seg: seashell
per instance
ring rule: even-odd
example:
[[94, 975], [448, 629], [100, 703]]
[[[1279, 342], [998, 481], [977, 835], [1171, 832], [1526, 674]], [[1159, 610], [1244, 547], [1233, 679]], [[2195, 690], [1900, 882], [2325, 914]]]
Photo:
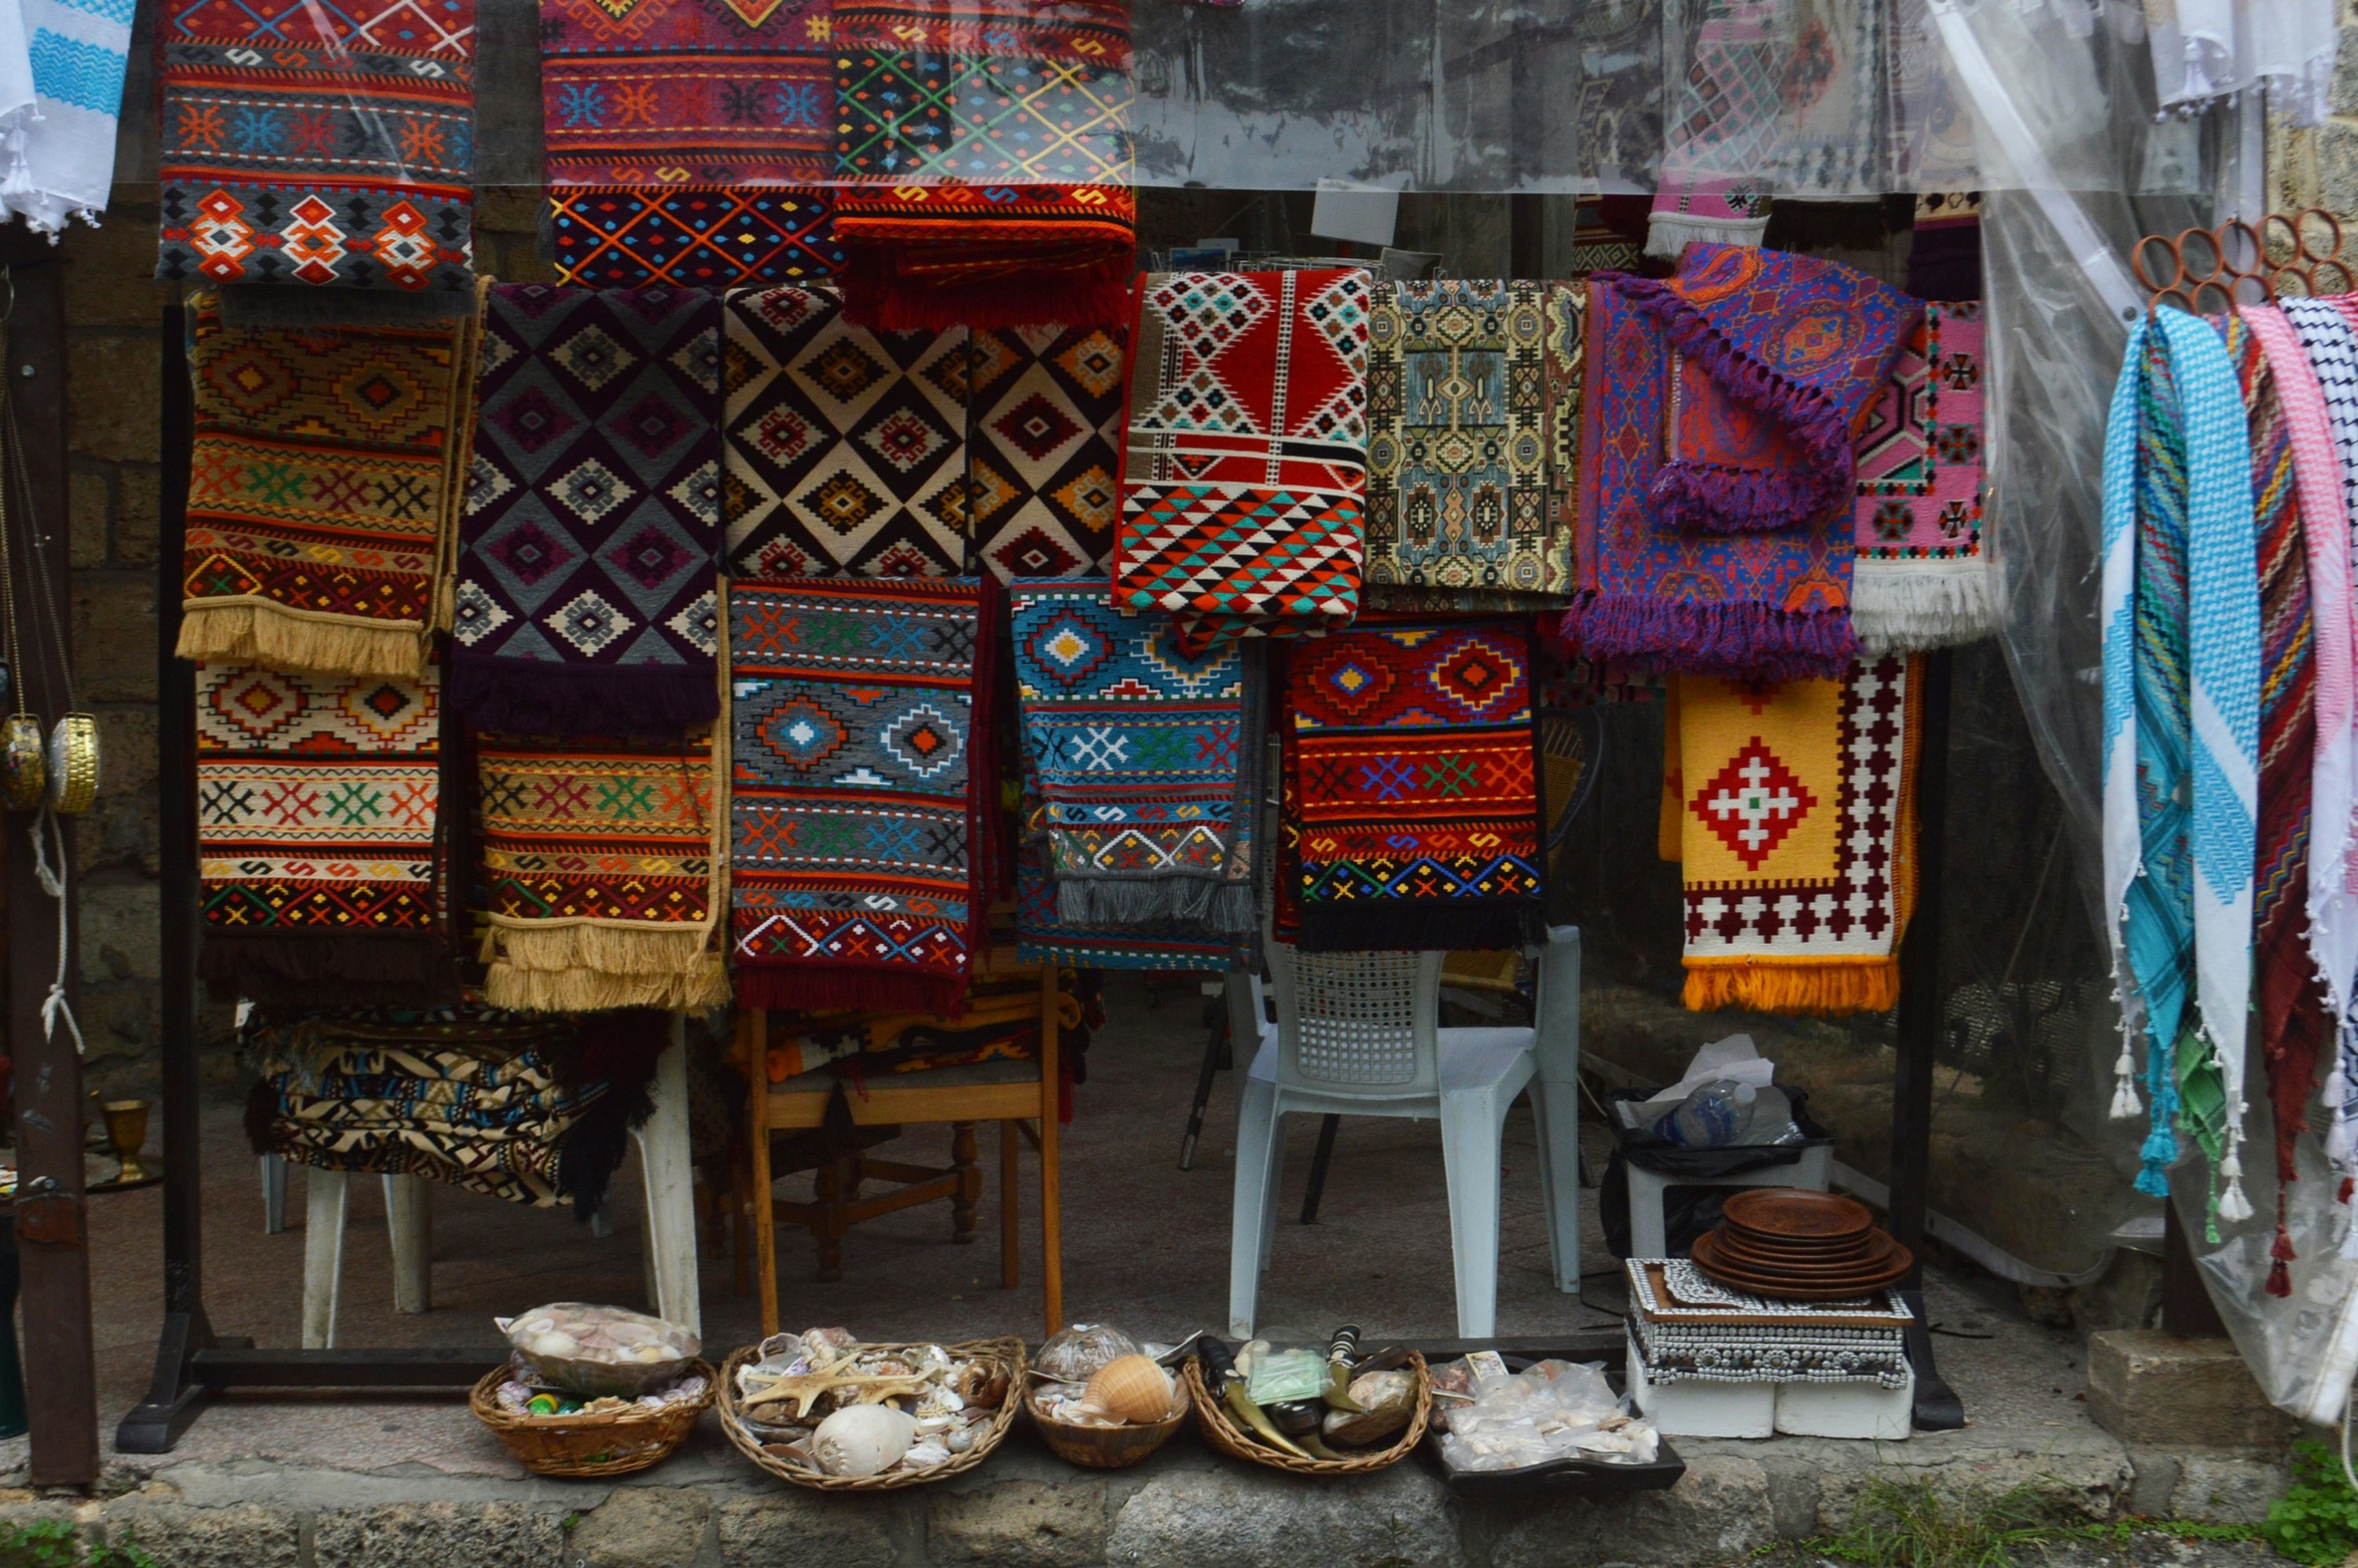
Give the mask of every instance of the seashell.
[[947, 1447], [936, 1441], [929, 1440], [911, 1445], [902, 1462], [912, 1469], [927, 1469], [947, 1462], [951, 1455]]
[[1089, 1379], [1082, 1400], [1097, 1411], [1119, 1421], [1138, 1424], [1152, 1424], [1167, 1418], [1174, 1399], [1170, 1380], [1163, 1369], [1144, 1355], [1130, 1355], [1109, 1363]]
[[528, 1343], [527, 1348], [532, 1355], [549, 1357], [564, 1357], [573, 1356], [580, 1348], [579, 1340], [572, 1335], [558, 1329], [535, 1335]]
[[1109, 1325], [1076, 1324], [1051, 1336], [1042, 1346], [1034, 1365], [1044, 1376], [1058, 1381], [1084, 1383], [1103, 1367], [1122, 1357], [1139, 1354], [1139, 1346], [1127, 1334]]
[[954, 1454], [968, 1452], [973, 1445], [975, 1440], [973, 1429], [968, 1426], [960, 1426], [951, 1430], [941, 1440], [949, 1452]]
[[1325, 1418], [1325, 1435], [1330, 1442], [1347, 1445], [1368, 1445], [1390, 1437], [1407, 1426], [1415, 1404], [1415, 1380], [1412, 1373], [1397, 1369], [1366, 1373], [1354, 1379], [1348, 1390], [1351, 1398], [1364, 1408], [1365, 1414], [1329, 1410]]
[[822, 1421], [809, 1441], [809, 1451], [817, 1467], [827, 1475], [853, 1478], [873, 1476], [899, 1462], [909, 1451], [915, 1438], [915, 1420], [904, 1412], [887, 1405], [860, 1405], [838, 1410]]

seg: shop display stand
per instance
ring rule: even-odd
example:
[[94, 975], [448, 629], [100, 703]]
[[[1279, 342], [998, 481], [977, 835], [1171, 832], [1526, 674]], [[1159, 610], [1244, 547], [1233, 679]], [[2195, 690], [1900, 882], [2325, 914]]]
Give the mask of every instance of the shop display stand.
[[203, 1303], [199, 1049], [199, 878], [195, 825], [195, 667], [173, 655], [178, 632], [193, 411], [181, 310], [167, 306], [161, 326], [165, 491], [161, 511], [157, 592], [158, 632], [157, 809], [159, 824], [162, 1000], [161, 1022], [165, 1316], [150, 1390], [116, 1428], [116, 1448], [126, 1454], [168, 1453], [214, 1393], [241, 1387], [293, 1390], [417, 1388], [468, 1389], [502, 1358], [500, 1348], [256, 1348], [251, 1340], [215, 1334]]

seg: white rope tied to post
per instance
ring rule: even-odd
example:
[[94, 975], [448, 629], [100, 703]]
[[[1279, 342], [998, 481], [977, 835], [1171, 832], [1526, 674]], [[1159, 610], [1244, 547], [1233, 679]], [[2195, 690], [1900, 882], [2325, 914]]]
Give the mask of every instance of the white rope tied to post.
[[[68, 888], [69, 863], [60, 826], [51, 809], [43, 806], [27, 830], [35, 853], [35, 873], [44, 892], [58, 903], [58, 962], [56, 974], [41, 1004], [40, 1012], [45, 1041], [53, 1039], [57, 1022], [61, 1016], [73, 1039], [78, 1057], [87, 1054], [84, 1041], [66, 993], [70, 957]], [[57, 847], [57, 868], [51, 868], [44, 829], [55, 837]]]

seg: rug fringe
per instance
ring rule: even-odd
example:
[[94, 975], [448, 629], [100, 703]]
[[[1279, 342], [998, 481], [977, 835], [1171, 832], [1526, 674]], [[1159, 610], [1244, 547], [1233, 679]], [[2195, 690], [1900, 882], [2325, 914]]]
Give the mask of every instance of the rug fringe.
[[184, 605], [175, 654], [189, 661], [220, 664], [258, 664], [279, 669], [331, 675], [378, 676], [417, 680], [427, 666], [427, 638], [422, 627], [398, 623], [380, 625], [297, 614], [265, 601], [242, 600], [231, 601], [193, 600]]
[[1587, 590], [1562, 621], [1562, 636], [1587, 656], [1636, 665], [1675, 667], [1681, 672], [1747, 679], [1840, 678], [1859, 651], [1851, 616], [1842, 609], [1794, 612], [1750, 600], [1708, 602]]
[[1251, 886], [1197, 877], [1171, 877], [1151, 880], [1057, 879], [1057, 919], [1063, 925], [1096, 927], [1185, 924], [1221, 933], [1241, 933], [1257, 929], [1259, 917]]
[[460, 986], [451, 955], [439, 938], [429, 933], [213, 931], [206, 934], [199, 955], [199, 973], [216, 1001], [251, 1000], [267, 1004], [308, 1005], [325, 994], [353, 1006], [432, 1006], [458, 1000]]
[[1864, 656], [1925, 650], [1979, 640], [1995, 633], [2000, 613], [1995, 566], [1986, 560], [1934, 566], [1921, 563], [1860, 560], [1854, 567], [1852, 622]]
[[1644, 255], [1675, 263], [1688, 243], [1699, 241], [1757, 248], [1761, 243], [1768, 219], [1714, 219], [1666, 211], [1650, 213]]
[[1898, 1005], [1900, 965], [1895, 957], [1865, 961], [1753, 958], [1725, 960], [1687, 958], [1682, 1001], [1689, 1011], [1708, 1011], [1732, 1007], [1769, 1013], [1839, 1016], [1860, 1012], [1886, 1011]]
[[707, 950], [708, 933], [701, 928], [681, 931], [576, 925], [535, 928], [495, 925], [486, 942], [485, 999], [495, 1006], [541, 1011], [585, 1011], [642, 1007], [692, 1013], [726, 1004], [730, 999], [728, 975], [720, 954]]

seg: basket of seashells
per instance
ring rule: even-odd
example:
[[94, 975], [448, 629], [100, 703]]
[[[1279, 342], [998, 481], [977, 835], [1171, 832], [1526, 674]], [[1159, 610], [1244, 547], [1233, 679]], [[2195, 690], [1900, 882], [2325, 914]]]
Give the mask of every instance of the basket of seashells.
[[1011, 1337], [954, 1344], [864, 1344], [838, 1327], [778, 1335], [733, 1353], [721, 1370], [718, 1407], [723, 1429], [732, 1444], [759, 1468], [797, 1486], [830, 1491], [881, 1491], [945, 1479], [976, 1467], [1003, 1441], [1013, 1422], [1026, 1366], [1022, 1341]]
[[1120, 1330], [1105, 1325], [1076, 1324], [1044, 1342], [1031, 1373], [1025, 1405], [1045, 1444], [1067, 1462], [1087, 1468], [1114, 1469], [1138, 1464], [1160, 1448], [1185, 1421], [1191, 1403], [1185, 1385]]

